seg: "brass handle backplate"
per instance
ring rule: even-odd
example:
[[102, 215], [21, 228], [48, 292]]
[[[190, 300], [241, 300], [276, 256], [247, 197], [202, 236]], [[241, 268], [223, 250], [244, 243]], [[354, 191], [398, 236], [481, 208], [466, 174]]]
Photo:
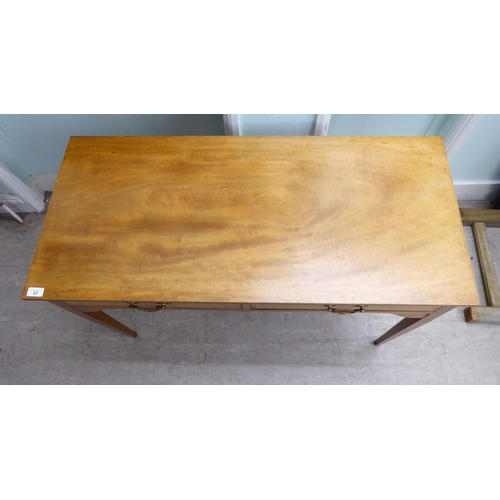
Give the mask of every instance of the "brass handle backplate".
[[356, 307], [353, 311], [339, 311], [335, 306], [331, 305], [328, 306], [328, 311], [339, 315], [348, 315], [353, 314], [358, 312], [363, 313], [365, 312], [364, 306], [361, 305]]
[[165, 307], [167, 303], [157, 303], [157, 305], [153, 308], [141, 308], [139, 304], [136, 302], [130, 302], [129, 305], [129, 309], [133, 309], [140, 310], [146, 312], [156, 312], [165, 309]]

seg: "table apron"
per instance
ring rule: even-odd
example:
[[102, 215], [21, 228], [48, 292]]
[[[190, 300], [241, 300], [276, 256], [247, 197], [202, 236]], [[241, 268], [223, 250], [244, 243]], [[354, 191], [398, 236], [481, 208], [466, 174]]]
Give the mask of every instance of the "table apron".
[[[339, 313], [346, 313], [355, 312], [362, 305], [365, 313], [387, 313], [412, 318], [420, 318], [437, 310], [441, 306], [415, 305], [374, 305], [351, 304], [316, 304], [264, 303], [234, 303], [180, 302], [165, 302], [138, 301], [134, 302], [135, 309], [153, 309], [158, 306], [164, 309], [181, 310], [215, 310], [260, 311], [330, 312], [329, 308], [334, 307]], [[122, 301], [65, 301], [66, 304], [83, 312], [92, 312], [110, 309], [129, 309], [131, 303]]]

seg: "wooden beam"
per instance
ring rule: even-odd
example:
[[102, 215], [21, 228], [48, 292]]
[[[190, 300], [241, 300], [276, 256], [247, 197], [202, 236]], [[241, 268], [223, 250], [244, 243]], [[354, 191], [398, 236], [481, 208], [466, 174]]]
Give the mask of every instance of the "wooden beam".
[[484, 222], [474, 222], [472, 226], [475, 241], [478, 253], [480, 267], [486, 294], [488, 306], [496, 307], [500, 307], [500, 291], [495, 267], [487, 233], [486, 230], [486, 226]]
[[419, 327], [424, 325], [455, 308], [448, 306], [444, 306], [437, 309], [433, 312], [422, 318], [405, 318], [383, 335], [373, 342], [376, 345], [380, 345], [396, 338]]
[[465, 309], [464, 310], [465, 321], [468, 323], [480, 321], [482, 322], [489, 323], [500, 324], [500, 308], [490, 307], [473, 306]]
[[487, 227], [500, 227], [500, 210], [490, 209], [482, 209], [460, 208], [460, 212], [462, 220], [462, 224], [465, 226], [470, 226], [476, 222], [484, 222]]
[[83, 318], [109, 328], [113, 329], [131, 337], [137, 337], [137, 333], [103, 312], [102, 311], [86, 312], [81, 311], [74, 307], [70, 306], [63, 301], [50, 301], [51, 303], [60, 307], [65, 310]]

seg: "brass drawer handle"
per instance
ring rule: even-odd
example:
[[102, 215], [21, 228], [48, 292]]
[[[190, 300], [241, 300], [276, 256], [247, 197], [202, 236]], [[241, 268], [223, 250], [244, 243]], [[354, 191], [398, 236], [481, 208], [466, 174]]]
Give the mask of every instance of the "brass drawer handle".
[[159, 303], [153, 308], [141, 308], [139, 304], [136, 302], [130, 302], [129, 305], [129, 309], [135, 309], [140, 310], [146, 312], [156, 312], [165, 309], [165, 307], [167, 303]]
[[361, 305], [356, 307], [353, 311], [341, 311], [337, 310], [337, 308], [331, 305], [328, 306], [328, 311], [339, 315], [348, 315], [353, 314], [358, 312], [363, 313], [365, 312], [364, 306]]

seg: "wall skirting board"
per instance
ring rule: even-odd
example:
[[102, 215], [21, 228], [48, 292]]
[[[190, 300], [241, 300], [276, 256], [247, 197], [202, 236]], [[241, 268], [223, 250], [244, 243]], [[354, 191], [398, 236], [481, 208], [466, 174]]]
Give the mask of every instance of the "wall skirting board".
[[[458, 201], [493, 201], [500, 191], [500, 181], [454, 181], [454, 186]], [[43, 196], [45, 191], [53, 191], [57, 173], [41, 173], [32, 175], [29, 180], [28, 185]], [[14, 195], [0, 193], [0, 201], [5, 201], [19, 212], [29, 212], [31, 207], [19, 202], [16, 203], [16, 199]], [[2, 212], [3, 208], [0, 208], [0, 212]]]
[[500, 192], [500, 181], [454, 181], [455, 192], [459, 201], [492, 201]]

